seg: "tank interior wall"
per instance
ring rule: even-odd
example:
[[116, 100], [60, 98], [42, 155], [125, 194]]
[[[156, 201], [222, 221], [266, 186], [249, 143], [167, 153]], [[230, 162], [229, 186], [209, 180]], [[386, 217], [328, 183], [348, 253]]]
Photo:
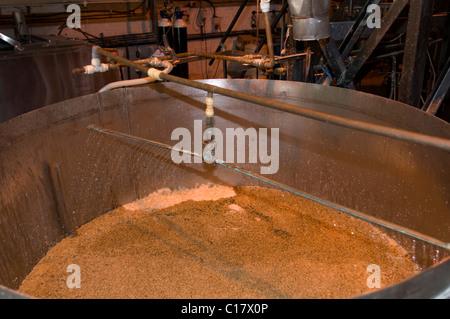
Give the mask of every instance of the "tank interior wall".
[[[230, 185], [258, 184], [254, 180], [221, 167], [195, 163], [177, 165], [171, 160], [170, 151], [102, 135], [86, 128], [94, 125], [173, 145], [171, 135], [174, 128], [186, 128], [193, 132], [194, 120], [204, 119], [206, 93], [171, 83], [163, 83], [144, 88], [124, 89], [85, 96], [51, 105], [13, 119], [0, 126], [0, 270], [0, 285], [15, 289], [44, 254], [67, 234], [60, 213], [66, 214], [74, 225], [79, 226], [118, 206], [132, 201], [160, 188], [192, 187], [198, 184], [208, 182]], [[443, 151], [388, 139], [331, 125], [215, 95], [215, 126], [223, 130], [228, 127], [280, 129], [280, 160], [278, 173], [268, 177], [310, 194], [424, 233], [446, 242], [450, 241], [449, 218], [450, 155]], [[401, 104], [361, 93], [334, 88], [305, 84], [270, 81], [210, 80], [212, 84], [280, 100], [293, 104], [360, 120], [418, 131], [427, 134], [450, 138], [448, 124]], [[58, 162], [63, 182], [62, 188], [54, 187], [51, 170]], [[241, 165], [258, 173], [261, 163]], [[58, 203], [57, 199], [63, 193], [65, 197], [65, 211]]]
[[0, 115], [0, 123], [32, 110], [65, 100], [97, 92], [108, 83], [120, 80], [119, 70], [89, 75], [79, 74], [73, 74], [72, 70], [92, 59], [92, 46], [81, 42], [73, 41], [63, 41], [56, 39], [56, 44], [27, 47], [24, 52], [0, 52], [0, 100], [1, 104]]

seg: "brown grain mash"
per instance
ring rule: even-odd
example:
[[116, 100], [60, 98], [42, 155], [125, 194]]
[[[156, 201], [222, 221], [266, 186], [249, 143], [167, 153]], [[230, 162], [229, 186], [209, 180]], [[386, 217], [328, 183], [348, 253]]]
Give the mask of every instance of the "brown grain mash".
[[[372, 291], [367, 284], [369, 264], [380, 266], [382, 288], [417, 274], [417, 267], [403, 249], [368, 223], [331, 209], [317, 203], [283, 191], [251, 186], [231, 187], [203, 185], [196, 189], [171, 191], [167, 189], [160, 190], [139, 201], [118, 208], [80, 227], [77, 236], [64, 239], [50, 250], [23, 282], [18, 291], [40, 298], [346, 298]], [[66, 280], [70, 275], [66, 267], [73, 263], [80, 267], [81, 288], [68, 288]]]

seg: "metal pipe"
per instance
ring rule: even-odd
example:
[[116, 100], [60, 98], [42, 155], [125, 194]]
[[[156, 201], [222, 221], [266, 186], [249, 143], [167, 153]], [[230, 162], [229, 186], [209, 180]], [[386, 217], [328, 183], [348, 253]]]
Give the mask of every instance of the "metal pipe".
[[259, 55], [255, 55], [235, 56], [231, 56], [220, 54], [194, 51], [190, 53], [193, 55], [191, 56], [198, 56], [210, 59], [218, 59], [233, 62], [237, 62], [247, 64], [251, 64], [253, 60], [257, 58], [261, 58], [261, 56]]
[[[172, 75], [159, 72], [160, 79], [199, 89], [211, 93], [219, 94], [251, 103], [256, 104], [308, 118], [368, 133], [374, 134], [408, 142], [416, 143], [421, 145], [435, 147], [446, 151], [450, 151], [450, 140], [394, 128], [349, 119], [334, 115], [308, 109], [269, 99], [240, 92], [233, 91], [204, 83], [178, 77]], [[100, 48], [96, 50], [101, 54], [148, 74], [149, 68], [138, 64]]]
[[[227, 56], [219, 54], [212, 53], [198, 52], [193, 52], [193, 55], [211, 59], [216, 59], [234, 62], [240, 62], [238, 63], [248, 64], [254, 67], [268, 69], [275, 65], [275, 59], [273, 58], [274, 61], [272, 63], [272, 59], [267, 60], [267, 59], [258, 55], [248, 55], [240, 57], [231, 56]], [[273, 54], [273, 48], [272, 51]]]
[[[276, 27], [276, 26], [279, 22], [281, 18], [282, 19], [281, 30], [281, 39], [284, 39], [285, 15], [288, 7], [288, 3], [286, 2], [285, 2], [277, 15], [274, 19], [271, 24], [271, 30]], [[258, 53], [266, 42], [267, 41], [267, 37], [266, 36], [263, 40], [258, 43], [257, 48], [254, 53]], [[282, 0], [285, 1], [287, 0]]]
[[[282, 20], [281, 25], [280, 47], [280, 51], [283, 52], [284, 47], [283, 44], [284, 40], [283, 42], [285, 31], [286, 23], [286, 14], [287, 4], [287, 0], [282, 0], [282, 6], [283, 6], [279, 13], [279, 15], [281, 15], [282, 18], [280, 19]], [[280, 20], [278, 15], [276, 19]], [[282, 53], [281, 55], [283, 55]]]
[[[195, 57], [198, 57], [206, 59], [216, 59], [225, 61], [236, 62], [250, 65], [254, 67], [268, 69], [271, 63], [270, 60], [259, 54], [248, 54], [236, 56], [230, 55], [227, 54], [238, 54], [240, 52], [230, 51], [226, 54], [216, 53], [211, 53], [196, 51], [190, 51], [182, 53], [176, 55], [179, 59], [183, 59]], [[164, 67], [166, 66], [162, 63], [173, 58], [170, 56], [162, 56], [162, 57], [146, 59], [136, 60], [135, 59], [134, 63], [141, 64], [145, 64], [154, 67]], [[274, 62], [279, 61], [304, 58], [306, 55], [306, 53], [301, 53], [299, 54], [292, 55], [281, 57], [274, 57]], [[80, 72], [84, 73], [84, 67], [79, 69], [74, 69], [73, 72]], [[127, 66], [123, 63], [116, 63], [113, 65], [120, 67]]]
[[271, 26], [269, 16], [269, 12], [264, 12], [264, 16], [266, 33], [268, 52], [270, 60], [269, 64], [267, 66], [268, 69], [272, 69], [275, 64], [274, 53], [273, 41], [272, 36]]
[[[255, 67], [262, 67], [267, 68], [268, 64], [268, 61], [258, 61], [257, 59], [263, 58], [263, 56], [258, 54], [250, 54], [240, 55], [241, 52], [237, 51], [227, 51], [223, 54], [219, 53], [211, 53], [194, 51], [190, 51], [182, 54], [176, 55], [181, 59], [186, 59], [194, 57], [208, 59], [216, 59], [226, 61], [237, 62], [251, 65]], [[293, 60], [303, 59], [307, 57], [308, 53], [298, 53], [285, 56], [275, 56], [274, 58], [275, 62], [279, 62]], [[172, 58], [169, 56], [158, 57], [159, 60], [169, 60]], [[146, 60], [136, 60], [133, 62], [141, 64], [146, 62]], [[126, 65], [118, 63], [117, 66], [124, 66]], [[187, 63], [187, 61], [183, 61], [180, 63]], [[234, 56], [228, 54], [235, 54]], [[195, 62], [193, 61], [189, 60], [189, 62]]]

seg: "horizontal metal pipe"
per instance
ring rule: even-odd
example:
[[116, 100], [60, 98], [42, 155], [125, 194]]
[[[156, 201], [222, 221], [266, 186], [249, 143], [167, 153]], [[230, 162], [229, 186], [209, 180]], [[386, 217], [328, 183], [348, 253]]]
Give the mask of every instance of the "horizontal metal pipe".
[[[160, 78], [164, 80], [199, 89], [207, 92], [219, 94], [251, 103], [256, 104], [308, 118], [364, 132], [387, 137], [399, 140], [437, 148], [450, 152], [450, 140], [448, 139], [425, 135], [418, 133], [365, 122], [357, 121], [342, 117], [300, 107], [258, 96], [254, 96], [246, 93], [234, 91], [200, 82], [174, 76], [169, 74], [161, 73]], [[148, 72], [149, 68], [135, 63], [134, 62], [99, 48], [98, 52], [119, 62], [146, 73]]]
[[[177, 64], [183, 63], [194, 62], [198, 60], [209, 59], [216, 59], [226, 61], [242, 63], [251, 65], [255, 67], [261, 67], [263, 64], [266, 68], [269, 64], [269, 62], [260, 60], [263, 56], [259, 54], [249, 54], [238, 51], [227, 51], [223, 53], [211, 53], [196, 51], [190, 51], [186, 52], [177, 54], [177, 56], [180, 60]], [[304, 59], [308, 53], [298, 53], [286, 56], [274, 56], [275, 63], [276, 62]], [[148, 64], [149, 59], [143, 59], [139, 60], [135, 60], [132, 62], [139, 64]], [[173, 58], [168, 55], [156, 58], [161, 61], [170, 60]], [[79, 72], [84, 73], [84, 67], [79, 69], [74, 69], [73, 72]], [[120, 67], [128, 66], [126, 64], [122, 63], [115, 64]]]
[[[252, 60], [262, 58], [262, 56], [258, 54], [244, 54], [238, 51], [227, 51], [223, 53], [209, 53], [197, 51], [187, 51], [189, 52], [177, 53], [177, 58], [182, 59], [191, 58], [214, 59], [224, 60], [226, 61], [244, 63], [248, 64], [252, 64]], [[148, 64], [150, 59], [142, 59], [133, 61], [134, 63], [141, 64]], [[172, 59], [173, 56], [167, 55], [157, 58], [157, 60], [163, 61]], [[126, 64], [122, 63], [118, 63], [117, 66], [126, 66]], [[291, 58], [289, 56], [282, 58]], [[293, 56], [292, 58], [298, 58]]]
[[194, 56], [198, 56], [203, 57], [209, 59], [215, 59], [233, 62], [235, 62], [252, 65], [252, 66], [260, 68], [269, 68], [271, 64], [270, 60], [262, 60], [261, 56], [256, 56], [253, 58], [251, 58], [247, 56], [229, 56], [220, 54], [212, 53], [196, 52], [192, 52]]

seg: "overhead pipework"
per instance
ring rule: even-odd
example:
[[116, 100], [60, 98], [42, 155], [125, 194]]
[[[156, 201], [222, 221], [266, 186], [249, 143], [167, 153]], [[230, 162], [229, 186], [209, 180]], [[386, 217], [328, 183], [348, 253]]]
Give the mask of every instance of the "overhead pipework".
[[92, 49], [92, 54], [91, 63], [90, 65], [86, 65], [80, 68], [73, 69], [73, 73], [94, 74], [92, 73], [104, 72], [115, 69], [118, 67], [113, 63], [101, 63], [100, 57], [97, 51], [98, 46], [93, 46]]
[[101, 54], [117, 62], [145, 73], [150, 77], [157, 81], [167, 81], [176, 83], [205, 91], [211, 93], [216, 93], [236, 99], [264, 106], [272, 109], [281, 110], [293, 114], [331, 124], [381, 136], [387, 137], [398, 140], [406, 141], [437, 148], [450, 152], [450, 140], [438, 137], [430, 136], [414, 132], [350, 119], [321, 112], [300, 107], [285, 103], [256, 96], [249, 94], [222, 88], [216, 86], [171, 75], [166, 72], [153, 68], [149, 68], [143, 65], [114, 54], [107, 50], [97, 47], [96, 49], [97, 53]]

